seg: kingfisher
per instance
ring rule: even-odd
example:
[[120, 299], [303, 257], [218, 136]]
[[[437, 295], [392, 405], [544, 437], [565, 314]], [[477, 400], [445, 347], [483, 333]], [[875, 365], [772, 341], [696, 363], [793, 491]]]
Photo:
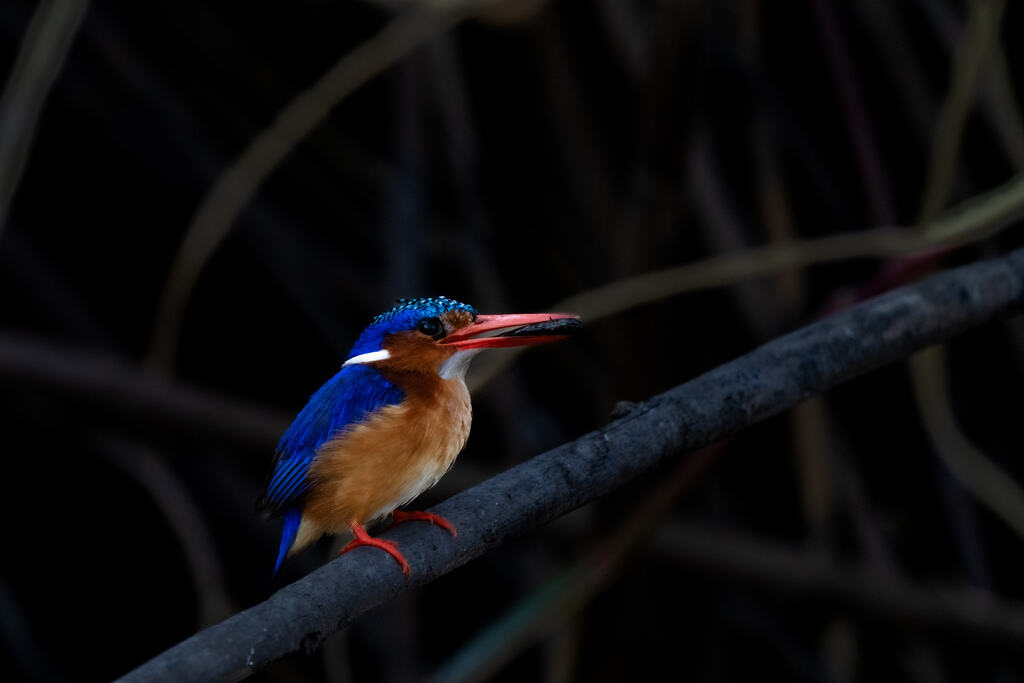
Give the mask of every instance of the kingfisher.
[[283, 518], [283, 530], [274, 574], [285, 560], [326, 534], [352, 533], [353, 538], [338, 555], [363, 545], [378, 548], [393, 556], [407, 577], [411, 568], [394, 542], [371, 536], [365, 528], [391, 514], [394, 524], [415, 519], [433, 523], [456, 536], [455, 526], [434, 513], [399, 510], [433, 485], [449, 470], [468, 439], [472, 414], [470, 396], [464, 380], [470, 360], [482, 350], [544, 343], [564, 339], [579, 326], [578, 316], [558, 313], [482, 315], [471, 306], [446, 297], [399, 299], [395, 307], [375, 317], [361, 334], [338, 372], [314, 393], [279, 441], [265, 491], [257, 502], [257, 509]]

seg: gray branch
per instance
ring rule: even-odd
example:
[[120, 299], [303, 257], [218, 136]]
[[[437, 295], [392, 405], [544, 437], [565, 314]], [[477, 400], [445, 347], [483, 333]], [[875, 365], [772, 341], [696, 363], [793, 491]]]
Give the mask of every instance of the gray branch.
[[451, 520], [460, 531], [457, 539], [430, 525], [411, 523], [397, 527], [386, 535], [399, 543], [414, 572], [407, 580], [388, 555], [372, 548], [356, 549], [277, 592], [269, 599], [183, 641], [126, 675], [125, 681], [200, 680], [239, 680], [292, 651], [312, 651], [328, 636], [403, 591], [427, 583], [477, 557], [511, 537], [521, 535], [607, 493], [685, 451], [708, 445], [844, 382], [1010, 312], [1024, 303], [1024, 248], [1007, 255], [949, 271], [889, 293], [819, 321], [762, 346], [748, 354], [636, 406], [630, 413], [604, 427], [538, 456], [440, 504], [433, 510]]

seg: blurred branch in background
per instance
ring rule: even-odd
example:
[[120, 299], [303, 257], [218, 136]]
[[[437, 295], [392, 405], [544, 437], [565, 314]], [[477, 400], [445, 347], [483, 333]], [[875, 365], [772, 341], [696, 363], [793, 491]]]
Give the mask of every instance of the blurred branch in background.
[[871, 47], [885, 62], [885, 75], [893, 81], [892, 93], [899, 111], [904, 112], [910, 121], [912, 132], [918, 135], [927, 136], [934, 122], [933, 119], [938, 108], [935, 98], [930, 89], [925, 60], [914, 50], [909, 37], [908, 27], [901, 19], [896, 6], [888, 0], [866, 0], [856, 3], [847, 3], [848, 8], [857, 13], [864, 24], [866, 35], [871, 42]]
[[191, 430], [225, 435], [240, 442], [262, 448], [272, 448], [288, 425], [288, 417], [257, 406], [250, 405], [140, 371], [137, 367], [110, 355], [8, 334], [0, 334], [0, 374], [16, 381], [24, 381], [57, 390], [64, 396], [116, 407], [128, 415], [186, 427]]
[[877, 142], [877, 136], [868, 113], [855, 63], [850, 56], [845, 36], [835, 15], [835, 0], [812, 0], [811, 5], [818, 24], [823, 45], [842, 105], [842, 110], [866, 195], [870, 219], [874, 224], [889, 225], [897, 222], [886, 166]]
[[0, 231], [1, 235], [31, 147], [35, 129], [45, 101], [58, 75], [88, 7], [88, 0], [44, 0], [39, 5], [24, 36], [13, 68], [0, 99]]
[[993, 43], [986, 68], [982, 90], [984, 111], [991, 121], [991, 126], [1000, 139], [1002, 149], [1007, 156], [1016, 172], [1024, 171], [1024, 115], [1016, 98], [1013, 83], [1003, 47], [998, 41]]
[[[978, 84], [987, 72], [989, 81], [1004, 89], [994, 103], [993, 127], [1011, 144], [1016, 138], [1012, 130], [1001, 124], [1017, 107], [1009, 81], [1002, 81], [1006, 74], [1000, 47], [1000, 30], [1006, 0], [973, 0], [968, 3], [969, 15], [963, 38], [957, 43], [949, 88], [933, 137], [931, 161], [923, 192], [919, 217], [922, 224], [928, 222], [948, 201], [959, 155], [960, 143], [970, 110], [980, 95]], [[938, 345], [914, 355], [908, 362], [917, 407], [934, 450], [961, 484], [1024, 539], [1024, 490], [992, 460], [970, 442], [959, 428], [948, 388], [946, 348]], [[1017, 157], [1011, 148], [1010, 158]]]
[[431, 39], [455, 25], [481, 7], [494, 4], [497, 0], [432, 0], [418, 3], [392, 20], [378, 33], [342, 57], [314, 84], [291, 101], [270, 125], [252, 140], [238, 158], [223, 172], [202, 202], [186, 231], [174, 259], [158, 305], [147, 356], [149, 366], [167, 370], [173, 366], [184, 313], [199, 277], [214, 253], [227, 236], [239, 214], [261, 185], [302, 139], [315, 129], [341, 100], [371, 79]]
[[187, 487], [169, 466], [153, 451], [147, 447], [114, 437], [96, 438], [96, 451], [132, 479], [144, 490], [159, 509], [178, 540], [196, 590], [200, 627], [205, 627], [225, 618], [236, 610], [226, 585], [220, 554], [210, 532], [210, 526]]
[[946, 368], [947, 362], [945, 348], [941, 346], [921, 351], [909, 360], [915, 396], [922, 419], [935, 452], [963, 485], [982, 503], [988, 507], [1024, 540], [1024, 489], [992, 460], [972, 444], [960, 429], [952, 407]]
[[350, 552], [279, 591], [266, 601], [187, 639], [123, 677], [125, 681], [188, 680], [238, 680], [290, 652], [314, 649], [330, 634], [409, 588], [425, 584], [482, 554], [511, 537], [518, 536], [607, 493], [683, 452], [710, 445], [756, 422], [798, 405], [810, 396], [1024, 306], [1024, 248], [1005, 256], [954, 269], [847, 309], [766, 344], [748, 354], [654, 398], [604, 428], [538, 456], [442, 503], [433, 510], [451, 520], [460, 532], [457, 537], [438, 540], [444, 532], [421, 525], [398, 526], [389, 534], [415, 569], [411, 579], [404, 579], [390, 558], [372, 550]]
[[[746, 225], [738, 210], [741, 204], [732, 189], [725, 183], [707, 126], [697, 126], [689, 158], [690, 176], [693, 187], [694, 203], [701, 219], [697, 223], [705, 241], [715, 254], [709, 260], [728, 255], [748, 253], [754, 240], [750, 226]], [[774, 282], [744, 278], [733, 283], [732, 295], [744, 321], [754, 332], [758, 340], [773, 338], [783, 327], [781, 298]], [[776, 244], [792, 240], [779, 240], [771, 243]], [[776, 272], [786, 272], [786, 268]]]
[[956, 160], [968, 114], [975, 101], [976, 85], [993, 51], [993, 46], [998, 45], [1002, 17], [1006, 0], [973, 0], [968, 3], [969, 15], [964, 37], [956, 45], [949, 90], [940, 110], [932, 141], [931, 156], [921, 204], [918, 213], [919, 223], [923, 225], [931, 221], [947, 203], [957, 167]]
[[[1007, 64], [1004, 50], [997, 40], [993, 40], [990, 46], [980, 48], [990, 50], [989, 59], [984, 78], [982, 104], [992, 130], [997, 133], [1001, 145], [1000, 150], [1004, 152], [1017, 171], [1024, 169], [1024, 120], [1014, 96], [1013, 80]], [[964, 33], [955, 11], [948, 3], [929, 0], [916, 0], [915, 4], [940, 41], [945, 45], [948, 51], [955, 54], [958, 50], [958, 42]], [[874, 0], [875, 4], [885, 4], [886, 0]], [[985, 28], [975, 20], [975, 28]]]
[[814, 551], [795, 551], [776, 544], [744, 536], [728, 530], [687, 523], [673, 523], [658, 531], [656, 537], [668, 551], [668, 555], [688, 566], [698, 567], [716, 576], [770, 587], [772, 590], [805, 598], [822, 598], [839, 602], [859, 612], [920, 627], [951, 633], [980, 642], [990, 641], [1018, 649], [1024, 641], [1024, 605], [1001, 602], [995, 597], [970, 588], [947, 586], [922, 587], [909, 581], [867, 569], [841, 565], [827, 555]]
[[[764, 245], [737, 252], [718, 255], [701, 261], [643, 274], [616, 281], [565, 299], [549, 306], [548, 310], [570, 310], [579, 314], [589, 323], [635, 307], [687, 292], [730, 285], [752, 277], [774, 273], [795, 267], [802, 267], [857, 258], [888, 258], [932, 250], [954, 248], [986, 238], [1011, 225], [1024, 214], [1024, 176], [1020, 176], [997, 188], [963, 203], [940, 218], [917, 229], [881, 228]], [[477, 391], [516, 358], [516, 349], [503, 354], [482, 358], [468, 379], [471, 390]]]

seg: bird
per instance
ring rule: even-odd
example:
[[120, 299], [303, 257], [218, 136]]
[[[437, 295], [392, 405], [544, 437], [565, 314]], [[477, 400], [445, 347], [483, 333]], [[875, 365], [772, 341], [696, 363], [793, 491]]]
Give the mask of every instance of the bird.
[[458, 533], [453, 524], [435, 513], [399, 510], [437, 482], [449, 470], [468, 439], [472, 415], [470, 396], [464, 378], [471, 359], [483, 349], [539, 344], [564, 339], [580, 325], [578, 315], [559, 313], [480, 315], [473, 306], [445, 297], [399, 299], [393, 308], [374, 317], [355, 342], [339, 371], [313, 394], [278, 442], [265, 489], [256, 504], [257, 510], [283, 519], [282, 534], [274, 571], [275, 576], [284, 561], [323, 536], [351, 533], [353, 537], [339, 555], [361, 546], [376, 547], [392, 556], [408, 578], [412, 570], [395, 542], [371, 536], [365, 529], [390, 514], [395, 524], [418, 519], [437, 525], [454, 536]]

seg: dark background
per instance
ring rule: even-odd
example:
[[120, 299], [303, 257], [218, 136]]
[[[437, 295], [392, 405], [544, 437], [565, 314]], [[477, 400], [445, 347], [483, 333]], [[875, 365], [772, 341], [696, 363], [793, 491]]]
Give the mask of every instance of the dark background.
[[[547, 310], [566, 297], [631, 276], [761, 244], [918, 222], [939, 136], [952, 141], [953, 181], [938, 206], [951, 207], [1024, 171], [1024, 124], [1015, 108], [1022, 81], [1024, 8], [1009, 1], [968, 106], [961, 139], [941, 126], [957, 56], [968, 50], [970, 15], [999, 6], [991, 1], [529, 0], [500, 4], [429, 41], [348, 97], [271, 172], [202, 270], [165, 363], [150, 355], [160, 296], [188, 223], [218, 176], [294, 97], [390, 20], [396, 7], [363, 2], [300, 0], [286, 3], [93, 0], [44, 107], [0, 239], [0, 421], [3, 437], [0, 679], [103, 681], [124, 673], [202, 626], [256, 602], [334, 555], [326, 542], [271, 574], [280, 527], [251, 513], [278, 435], [312, 392], [336, 370], [362, 326], [399, 296], [448, 295], [493, 313]], [[756, 553], [747, 576], [673, 549], [673, 528], [716, 530], [723, 543], [753, 539], [804, 558], [818, 552], [847, 568], [940, 591], [968, 586], [1009, 608], [1024, 600], [1024, 538], [952, 475], [933, 450], [905, 363], [873, 373], [716, 447], [657, 525], [629, 538], [636, 543], [574, 608], [544, 618], [534, 637], [507, 645], [507, 661], [479, 664], [501, 681], [802, 680], [1019, 681], [1024, 675], [1023, 643], [904, 615], [804, 585], [797, 576], [758, 579]], [[852, 258], [649, 302], [610, 316], [592, 315], [579, 339], [525, 354], [476, 391], [474, 434], [452, 473], [420, 502], [425, 505], [608, 421], [618, 400], [642, 401], [847, 302], [940, 268], [1001, 252], [1021, 241], [1014, 225], [997, 235], [956, 250], [892, 261]], [[674, 480], [660, 471], [370, 614], [311, 656], [295, 655], [256, 676], [262, 681], [407, 681], [428, 677], [515, 605], [544, 603], [542, 588]], [[1020, 481], [1021, 327], [1013, 320], [971, 332], [948, 346], [944, 360], [955, 424], [984, 455]], [[0, 1], [0, 65], [10, 74], [37, 2]]]

